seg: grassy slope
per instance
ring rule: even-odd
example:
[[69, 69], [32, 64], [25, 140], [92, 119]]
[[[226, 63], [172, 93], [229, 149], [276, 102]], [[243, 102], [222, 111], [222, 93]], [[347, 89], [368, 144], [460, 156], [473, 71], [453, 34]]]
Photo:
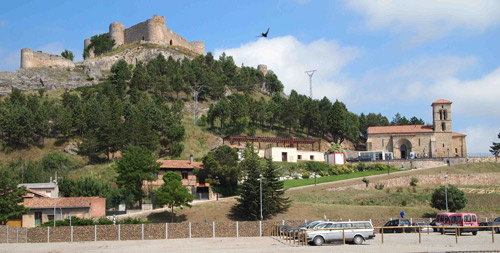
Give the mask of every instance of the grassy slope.
[[[319, 185], [315, 187], [310, 187], [292, 191], [287, 191], [286, 195], [292, 200], [292, 205], [286, 213], [278, 215], [272, 219], [283, 220], [322, 219], [325, 214], [329, 219], [386, 219], [398, 217], [400, 211], [404, 210], [408, 217], [426, 217], [433, 216], [437, 210], [430, 207], [429, 202], [433, 189], [438, 186], [427, 185], [415, 187], [415, 193], [412, 187], [400, 187], [402, 192], [398, 192], [398, 187], [380, 190], [359, 190], [351, 189], [340, 191], [327, 191], [332, 186], [326, 185]], [[500, 208], [498, 204], [500, 200], [500, 186], [458, 186], [466, 192], [466, 196], [469, 202], [465, 210], [478, 213], [480, 217], [493, 217], [500, 216]], [[228, 216], [231, 206], [236, 203], [236, 199], [225, 199], [219, 201], [196, 206], [178, 211], [178, 215], [184, 220], [194, 222], [213, 221], [226, 221], [230, 220]], [[413, 170], [404, 172], [404, 176], [422, 174], [441, 174], [445, 172], [449, 174], [460, 173], [477, 173], [500, 172], [500, 164], [489, 163], [472, 164], [443, 167], [426, 170]], [[383, 179], [398, 177], [396, 174], [382, 176], [376, 180], [372, 180], [372, 183]], [[151, 219], [163, 222], [166, 215], [157, 214]], [[360, 180], [345, 184], [360, 184]], [[477, 188], [487, 190], [483, 193], [478, 192]], [[404, 199], [407, 206], [401, 206]]]

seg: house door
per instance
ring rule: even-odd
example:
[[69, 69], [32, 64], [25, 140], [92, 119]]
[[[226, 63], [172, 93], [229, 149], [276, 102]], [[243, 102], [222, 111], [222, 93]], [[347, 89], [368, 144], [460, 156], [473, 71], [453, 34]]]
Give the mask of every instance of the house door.
[[287, 152], [282, 152], [282, 160], [283, 162], [287, 162]]
[[42, 212], [35, 212], [35, 227], [39, 227], [37, 226], [41, 225], [42, 221]]
[[407, 155], [407, 146], [404, 144], [402, 144], [400, 148], [401, 154], [401, 159], [406, 159]]

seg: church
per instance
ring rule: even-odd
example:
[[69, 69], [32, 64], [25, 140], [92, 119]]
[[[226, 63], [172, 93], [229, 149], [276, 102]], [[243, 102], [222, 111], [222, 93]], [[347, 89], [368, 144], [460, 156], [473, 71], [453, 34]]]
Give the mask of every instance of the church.
[[418, 157], [434, 158], [449, 157], [467, 157], [466, 140], [466, 135], [452, 131], [452, 113], [451, 108], [452, 102], [444, 99], [440, 99], [432, 103], [433, 119], [433, 124], [417, 125], [383, 126], [374, 126], [368, 128], [368, 136], [366, 146], [368, 151], [377, 151], [392, 152], [394, 159], [406, 159], [412, 154]]

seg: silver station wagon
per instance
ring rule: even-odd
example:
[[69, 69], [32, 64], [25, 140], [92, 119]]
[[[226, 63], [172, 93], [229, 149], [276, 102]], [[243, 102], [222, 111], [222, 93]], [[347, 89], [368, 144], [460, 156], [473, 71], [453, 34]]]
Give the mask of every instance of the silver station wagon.
[[306, 230], [306, 237], [308, 242], [313, 244], [319, 246], [325, 243], [337, 241], [342, 241], [345, 235], [345, 241], [350, 243], [357, 244], [357, 245], [362, 244], [365, 240], [372, 239], [375, 237], [373, 226], [370, 221], [351, 221], [349, 222], [325, 222], [318, 225], [311, 229]]

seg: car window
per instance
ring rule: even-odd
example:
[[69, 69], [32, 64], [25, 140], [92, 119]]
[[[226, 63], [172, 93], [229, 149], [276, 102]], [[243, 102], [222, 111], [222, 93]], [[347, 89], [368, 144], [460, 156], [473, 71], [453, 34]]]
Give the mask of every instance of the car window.
[[456, 216], [452, 216], [451, 219], [451, 223], [455, 223], [456, 221]]
[[352, 224], [348, 223], [343, 223], [342, 226], [343, 228], [348, 227], [352, 227]]
[[406, 225], [408, 225], [409, 227], [410, 223], [409, 220], [405, 220], [401, 221], [401, 224]]
[[336, 228], [340, 228], [343, 226], [340, 224], [334, 224], [334, 226], [332, 227]]
[[397, 226], [398, 225], [398, 221], [392, 221], [390, 225], [393, 226]]
[[474, 215], [472, 215], [472, 221], [474, 222], [478, 221], [476, 219], [476, 216]]
[[449, 216], [445, 216], [444, 223], [449, 223]]
[[500, 217], [496, 217], [498, 218], [495, 218], [494, 222], [500, 222]]
[[438, 221], [442, 221], [442, 216], [441, 215], [437, 215], [436, 221], [437, 220]]
[[462, 219], [460, 216], [457, 216], [456, 222], [459, 223], [461, 223]]
[[467, 222], [471, 222], [471, 216], [469, 215], [465, 215], [464, 217], [464, 221]]

